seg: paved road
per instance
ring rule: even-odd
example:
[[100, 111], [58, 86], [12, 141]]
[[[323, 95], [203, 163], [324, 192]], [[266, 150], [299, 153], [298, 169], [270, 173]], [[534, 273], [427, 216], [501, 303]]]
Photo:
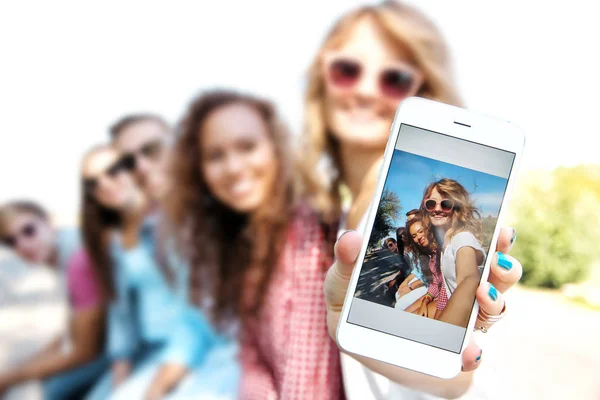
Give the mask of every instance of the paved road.
[[370, 255], [363, 266], [357, 287], [356, 297], [392, 307], [395, 301], [394, 290], [388, 290], [386, 283], [396, 275], [402, 267], [406, 269], [404, 261], [399, 255], [388, 250], [380, 250]]

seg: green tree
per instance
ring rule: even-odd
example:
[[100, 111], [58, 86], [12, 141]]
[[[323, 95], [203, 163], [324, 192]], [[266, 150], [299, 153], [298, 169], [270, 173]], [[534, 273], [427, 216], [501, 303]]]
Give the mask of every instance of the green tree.
[[381, 240], [389, 236], [391, 231], [397, 229], [393, 221], [397, 219], [402, 208], [401, 205], [400, 200], [396, 194], [386, 189], [383, 193], [378, 208], [368, 245], [369, 250], [375, 248]]
[[581, 166], [573, 168], [560, 168], [552, 172], [543, 172], [531, 173], [523, 179], [510, 206], [513, 223], [518, 233], [518, 239], [513, 252], [523, 265], [523, 274], [522, 283], [532, 286], [556, 288], [566, 283], [577, 282], [585, 279], [593, 262], [598, 260], [597, 248], [600, 237], [600, 166]]

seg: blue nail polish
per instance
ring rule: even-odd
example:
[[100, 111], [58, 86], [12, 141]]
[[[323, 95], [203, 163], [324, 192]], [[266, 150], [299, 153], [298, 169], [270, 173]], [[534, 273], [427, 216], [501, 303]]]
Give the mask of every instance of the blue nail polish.
[[512, 263], [506, 256], [506, 255], [500, 252], [497, 252], [497, 262], [499, 266], [506, 270], [510, 270], [512, 267]]
[[516, 229], [513, 228], [513, 234], [510, 240], [510, 245], [513, 245], [517, 237]]
[[489, 297], [494, 301], [496, 301], [498, 297], [498, 292], [496, 288], [490, 282], [490, 285], [488, 293]]
[[481, 360], [482, 354], [482, 350], [480, 350], [480, 354], [476, 357], [475, 362], [477, 363]]

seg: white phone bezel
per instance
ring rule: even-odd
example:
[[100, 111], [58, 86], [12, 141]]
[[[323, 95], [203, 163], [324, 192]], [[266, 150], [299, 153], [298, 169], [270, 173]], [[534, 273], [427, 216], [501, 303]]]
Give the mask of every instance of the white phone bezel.
[[[347, 322], [351, 303], [354, 296], [373, 223], [388, 172], [401, 124], [406, 124], [458, 138], [512, 152], [515, 156], [490, 248], [495, 249], [507, 203], [512, 191], [525, 140], [522, 131], [511, 122], [476, 114], [464, 109], [420, 98], [413, 97], [403, 101], [398, 108], [391, 129], [375, 193], [368, 211], [362, 247], [350, 281], [337, 329], [336, 340], [342, 350], [426, 374], [442, 378], [452, 378], [460, 372], [462, 363], [460, 354], [438, 348], [367, 328]], [[475, 301], [461, 348], [462, 354], [471, 336], [478, 311], [478, 305]], [[493, 257], [487, 257], [481, 280], [487, 280]]]

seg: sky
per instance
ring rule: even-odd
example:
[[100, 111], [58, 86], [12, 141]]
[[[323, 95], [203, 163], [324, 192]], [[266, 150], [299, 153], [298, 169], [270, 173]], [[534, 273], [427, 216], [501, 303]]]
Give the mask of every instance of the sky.
[[[83, 153], [94, 145], [107, 140], [107, 126], [124, 113], [149, 110], [163, 115], [171, 122], [176, 122], [191, 97], [205, 88], [230, 87], [272, 98], [296, 135], [301, 133], [306, 70], [325, 34], [339, 16], [359, 5], [371, 3], [353, 0], [327, 1], [210, 1], [107, 1], [95, 3], [57, 0], [53, 1], [0, 2], [0, 202], [23, 196], [43, 203], [59, 221], [72, 221], [77, 212], [79, 162]], [[528, 2], [509, 0], [503, 2], [410, 0], [432, 18], [446, 37], [451, 51], [457, 84], [468, 109], [511, 120], [522, 126], [528, 139], [521, 170], [525, 171], [600, 162], [590, 138], [598, 136], [596, 101], [600, 88], [600, 58], [595, 55], [600, 29], [596, 14], [587, 8], [592, 2], [577, 0], [569, 2]]]
[[395, 220], [395, 227], [405, 226], [406, 220], [405, 213], [419, 207], [423, 198], [424, 190], [430, 183], [445, 178], [455, 179], [469, 192], [475, 204], [485, 217], [489, 215], [497, 217], [507, 183], [507, 179], [451, 164], [403, 151], [395, 149], [384, 188], [393, 192], [399, 197], [402, 208], [399, 218]]

